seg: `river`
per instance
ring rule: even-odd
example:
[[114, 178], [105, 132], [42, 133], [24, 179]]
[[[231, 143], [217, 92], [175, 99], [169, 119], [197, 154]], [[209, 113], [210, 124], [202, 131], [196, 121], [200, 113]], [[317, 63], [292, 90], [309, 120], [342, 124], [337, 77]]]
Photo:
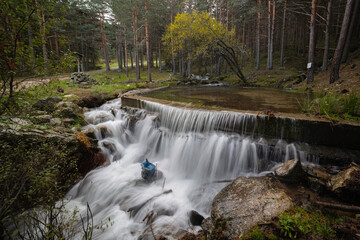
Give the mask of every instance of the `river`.
[[[120, 99], [117, 99], [84, 114], [89, 125], [85, 127], [95, 129], [99, 145], [110, 163], [108, 166], [98, 168], [92, 171], [69, 191], [66, 197], [69, 201], [68, 205], [70, 209], [78, 208], [82, 216], [86, 216], [86, 204], [90, 206], [93, 216], [94, 225], [104, 226], [104, 230], [94, 229], [94, 239], [151, 239], [150, 225], [143, 221], [146, 215], [153, 212], [152, 225], [156, 236], [164, 235], [170, 239], [185, 230], [194, 232], [200, 229], [191, 225], [189, 221], [189, 211], [194, 210], [206, 217], [210, 216], [211, 204], [214, 197], [227, 183], [218, 183], [224, 180], [229, 180], [241, 176], [255, 176], [267, 174], [277, 165], [289, 159], [297, 157], [306, 162], [308, 155], [298, 149], [296, 144], [277, 139], [267, 139], [236, 133], [242, 131], [222, 131], [224, 125], [228, 129], [241, 126], [243, 132], [249, 132], [248, 123], [257, 120], [253, 115], [235, 113], [185, 109], [147, 101], [145, 109], [134, 110], [122, 109]], [[141, 164], [147, 157], [163, 174], [163, 178], [151, 183], [145, 183], [141, 178]], [[168, 190], [173, 190], [169, 193], [161, 194]], [[139, 211], [128, 211], [135, 208]]]

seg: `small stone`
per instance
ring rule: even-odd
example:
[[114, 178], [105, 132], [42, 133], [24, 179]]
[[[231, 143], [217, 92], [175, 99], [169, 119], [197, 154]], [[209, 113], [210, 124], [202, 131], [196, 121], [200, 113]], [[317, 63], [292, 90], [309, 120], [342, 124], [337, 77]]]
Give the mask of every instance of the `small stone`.
[[286, 161], [284, 164], [278, 167], [274, 170], [275, 174], [275, 176], [281, 179], [282, 180], [293, 182], [304, 181], [306, 177], [306, 175], [302, 167], [301, 163], [299, 159], [295, 158], [296, 159]]
[[62, 98], [58, 97], [49, 97], [47, 98], [38, 100], [33, 106], [41, 110], [49, 111], [53, 111], [56, 103], [61, 102], [62, 100]]
[[360, 197], [360, 167], [355, 165], [352, 165], [351, 167], [340, 172], [336, 175], [332, 177], [330, 181], [331, 189], [334, 192], [340, 197], [344, 199], [349, 201], [358, 202]]
[[26, 125], [30, 125], [33, 123], [30, 121], [25, 119], [19, 118], [11, 118], [10, 120], [15, 124], [23, 126]]
[[44, 123], [49, 123], [51, 118], [53, 117], [50, 115], [42, 115], [34, 117], [34, 122], [37, 123], [41, 124]]
[[195, 210], [191, 210], [189, 214], [190, 214], [190, 221], [192, 225], [197, 226], [201, 226], [202, 223], [204, 219], [204, 217], [196, 211]]
[[63, 118], [63, 123], [66, 127], [67, 126], [71, 125], [75, 123], [75, 120], [71, 118], [65, 118], [64, 120]]
[[60, 93], [64, 93], [64, 89], [62, 87], [58, 86], [57, 88], [57, 92]]
[[50, 120], [50, 125], [54, 126], [61, 125], [61, 121], [60, 118], [53, 118], [51, 119]]
[[90, 127], [87, 127], [83, 129], [82, 132], [83, 133], [88, 137], [91, 138], [96, 139], [95, 133], [95, 129]]
[[80, 131], [80, 128], [76, 127], [72, 127], [74, 128], [71, 128], [72, 132], [76, 132]]
[[74, 112], [72, 108], [68, 107], [63, 109], [59, 112], [60, 117], [61, 116], [67, 118], [76, 118], [77, 116]]

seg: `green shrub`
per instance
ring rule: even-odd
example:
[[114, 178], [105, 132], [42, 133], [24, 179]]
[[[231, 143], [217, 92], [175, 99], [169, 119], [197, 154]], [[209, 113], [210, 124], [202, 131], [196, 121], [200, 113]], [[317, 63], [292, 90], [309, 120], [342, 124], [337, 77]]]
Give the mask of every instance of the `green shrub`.
[[332, 95], [327, 95], [321, 98], [315, 99], [315, 103], [317, 104], [319, 114], [324, 115], [330, 115], [337, 114], [341, 112], [341, 105], [339, 99]]
[[266, 238], [264, 234], [258, 229], [253, 230], [249, 235], [250, 239], [251, 240], [265, 240]]
[[315, 236], [321, 239], [334, 239], [335, 235], [335, 231], [329, 226], [329, 220], [327, 219], [321, 214], [317, 212], [308, 211], [300, 207], [295, 207], [294, 209], [286, 212], [280, 215], [279, 223], [281, 230], [282, 235], [287, 238], [296, 238], [299, 234], [303, 236], [308, 236], [310, 235]]
[[359, 111], [358, 113], [360, 106], [359, 107], [360, 103], [359, 98], [356, 94], [352, 93], [348, 95], [344, 98], [344, 101], [343, 112], [349, 114], [353, 116], [357, 116], [359, 115]]

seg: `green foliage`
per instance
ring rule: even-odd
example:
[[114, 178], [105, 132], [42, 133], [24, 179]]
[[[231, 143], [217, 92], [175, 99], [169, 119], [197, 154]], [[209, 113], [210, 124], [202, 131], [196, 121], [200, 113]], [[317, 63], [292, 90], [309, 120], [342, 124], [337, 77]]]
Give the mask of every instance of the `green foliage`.
[[257, 228], [255, 230], [251, 231], [251, 233], [249, 235], [249, 240], [265, 240], [266, 238], [264, 234]]
[[59, 199], [79, 177], [76, 158], [72, 156], [71, 149], [66, 143], [55, 140], [51, 141], [40, 138], [30, 138], [17, 139], [16, 136], [9, 136], [9, 139], [0, 139], [2, 156], [0, 160], [0, 220], [1, 218], [0, 230], [3, 229], [3, 224], [20, 212], [39, 205], [49, 206]]
[[346, 96], [344, 100], [343, 111], [344, 113], [355, 116], [359, 114], [360, 106], [360, 101], [359, 96], [358, 96], [354, 93], [350, 93], [350, 94]]
[[168, 26], [165, 34], [163, 40], [167, 50], [170, 52], [173, 48], [175, 55], [185, 51], [185, 59], [193, 59], [199, 56], [208, 54], [210, 49], [217, 46], [216, 45], [219, 39], [222, 39], [227, 42], [234, 35], [234, 31], [228, 31], [222, 24], [211, 17], [208, 13], [204, 12], [199, 13], [194, 10], [191, 14], [187, 13], [180, 13], [176, 15], [174, 23]]
[[319, 98], [315, 99], [314, 101], [318, 108], [319, 114], [324, 115], [328, 115], [337, 114], [341, 111], [340, 108], [341, 107], [340, 104], [339, 100], [334, 96], [332, 95], [326, 95], [326, 96]]
[[335, 236], [335, 231], [330, 228], [329, 224], [329, 220], [327, 219], [321, 214], [315, 211], [308, 211], [300, 207], [295, 207], [294, 209], [286, 212], [280, 215], [279, 224], [281, 231], [282, 235], [287, 238], [296, 238], [299, 234], [303, 236], [310, 236], [308, 235], [316, 236], [322, 239], [333, 239]]
[[282, 235], [287, 238], [296, 238], [296, 234], [294, 227], [294, 223], [293, 219], [289, 217], [284, 215], [280, 215], [279, 225], [280, 225]]
[[313, 101], [309, 98], [311, 97], [309, 97], [305, 98], [302, 102], [298, 101], [298, 102], [301, 108], [302, 112], [307, 113], [311, 113], [313, 110], [314, 106]]
[[324, 96], [321, 96], [311, 100], [308, 98], [303, 101], [299, 103], [303, 112], [324, 115], [330, 118], [335, 119], [343, 118], [351, 120], [355, 120], [358, 119], [360, 109], [359, 105], [360, 105], [359, 97], [356, 93], [351, 93], [347, 95], [338, 95], [329, 93]]

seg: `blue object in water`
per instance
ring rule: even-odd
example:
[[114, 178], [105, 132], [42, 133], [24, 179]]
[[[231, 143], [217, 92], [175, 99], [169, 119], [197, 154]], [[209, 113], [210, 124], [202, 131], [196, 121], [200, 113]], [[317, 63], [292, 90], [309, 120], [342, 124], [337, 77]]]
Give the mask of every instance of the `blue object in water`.
[[148, 159], [145, 159], [147, 160], [140, 164], [142, 169], [141, 175], [144, 180], [148, 181], [155, 177], [157, 172], [156, 166], [148, 161]]

